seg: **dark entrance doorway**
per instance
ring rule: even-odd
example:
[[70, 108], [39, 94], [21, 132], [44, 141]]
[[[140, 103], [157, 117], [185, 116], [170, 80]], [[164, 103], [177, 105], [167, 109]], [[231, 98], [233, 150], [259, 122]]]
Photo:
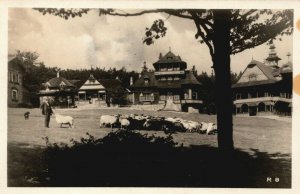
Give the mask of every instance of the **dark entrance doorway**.
[[257, 106], [253, 105], [249, 105], [249, 116], [256, 116], [257, 114]]

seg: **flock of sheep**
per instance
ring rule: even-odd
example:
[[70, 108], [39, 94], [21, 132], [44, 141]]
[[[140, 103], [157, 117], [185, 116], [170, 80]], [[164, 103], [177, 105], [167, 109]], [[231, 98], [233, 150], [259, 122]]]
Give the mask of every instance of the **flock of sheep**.
[[129, 115], [102, 115], [100, 118], [100, 127], [104, 127], [119, 128], [130, 130], [150, 130], [163, 131], [171, 133], [178, 132], [196, 132], [202, 134], [215, 134], [217, 131], [217, 125], [213, 123], [200, 122], [202, 123], [193, 121], [185, 120], [181, 118], [172, 118], [170, 117], [166, 118], [164, 117], [150, 116], [131, 114]]
[[[102, 115], [100, 118], [100, 127], [104, 127], [119, 128], [130, 130], [146, 130], [163, 131], [171, 133], [178, 132], [194, 132], [202, 134], [208, 134], [208, 135], [217, 133], [217, 125], [213, 123], [199, 122], [192, 121], [179, 118], [151, 116], [140, 115], [134, 114], [127, 115], [123, 115], [117, 114], [119, 115]], [[74, 126], [74, 119], [70, 116], [65, 116], [55, 113], [55, 118], [57, 123], [60, 124], [60, 127], [65, 124], [73, 128]]]

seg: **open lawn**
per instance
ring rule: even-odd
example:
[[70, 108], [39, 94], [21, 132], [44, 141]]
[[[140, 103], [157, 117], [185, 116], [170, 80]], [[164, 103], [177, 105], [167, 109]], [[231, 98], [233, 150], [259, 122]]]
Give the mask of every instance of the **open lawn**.
[[[36, 162], [40, 159], [40, 154], [44, 146], [46, 146], [44, 137], [48, 137], [51, 143], [70, 143], [70, 139], [80, 140], [81, 137], [86, 137], [86, 132], [92, 135], [96, 138], [102, 138], [113, 130], [109, 128], [99, 128], [99, 119], [102, 114], [127, 114], [134, 113], [139, 114], [172, 117], [180, 117], [184, 119], [196, 121], [212, 122], [216, 123], [216, 116], [198, 114], [194, 113], [184, 113], [172, 112], [136, 110], [126, 109], [101, 109], [97, 110], [89, 109], [85, 110], [75, 109], [55, 109], [56, 112], [65, 115], [72, 116], [75, 121], [75, 128], [60, 128], [60, 125], [56, 123], [55, 118], [52, 116], [49, 129], [44, 127], [44, 118], [41, 114], [40, 109], [34, 109], [8, 108], [8, 182], [9, 186], [37, 186], [42, 185], [36, 180], [35, 174], [44, 174], [38, 170], [43, 168], [40, 163]], [[260, 153], [272, 159], [284, 158], [284, 166], [279, 167], [282, 169], [271, 169], [268, 174], [271, 177], [280, 175], [283, 179], [281, 187], [288, 187], [290, 184], [290, 179], [291, 129], [291, 121], [281, 121], [270, 119], [254, 117], [234, 117], [234, 140], [235, 148], [256, 156]], [[202, 146], [217, 147], [217, 135], [206, 135], [194, 133], [177, 133], [173, 134], [174, 142], [182, 143], [185, 147]], [[143, 133], [153, 134], [157, 136], [167, 136], [162, 132], [139, 131]], [[25, 120], [23, 114], [27, 111], [31, 112], [29, 120]], [[263, 187], [277, 186], [272, 184], [268, 186], [263, 185]], [[260, 177], [264, 181], [267, 177]]]

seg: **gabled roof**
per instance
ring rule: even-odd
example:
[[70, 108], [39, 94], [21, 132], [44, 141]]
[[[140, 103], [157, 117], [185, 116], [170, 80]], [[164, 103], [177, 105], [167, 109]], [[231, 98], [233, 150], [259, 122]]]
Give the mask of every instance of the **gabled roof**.
[[244, 82], [239, 83], [239, 81], [231, 87], [235, 88], [240, 87], [244, 87], [256, 85], [270, 84], [275, 83], [279, 81], [276, 77], [280, 76], [280, 70], [275, 68], [270, 67], [258, 61], [254, 60], [252, 60], [247, 66], [243, 73], [244, 74], [247, 68], [251, 67], [256, 66], [262, 71], [267, 78], [267, 80], [254, 81]]
[[[142, 88], [153, 87], [157, 87], [157, 81], [155, 77], [154, 72], [143, 71], [141, 74], [141, 77], [135, 81], [133, 85], [130, 86], [130, 88]], [[149, 80], [148, 84], [145, 84], [145, 79], [148, 79]]]
[[179, 64], [185, 68], [187, 67], [186, 62], [181, 60], [181, 57], [180, 56], [176, 56], [175, 54], [170, 51], [167, 54], [162, 57], [156, 62], [152, 65], [155, 67], [159, 64], [167, 64], [174, 63]]
[[103, 90], [105, 89], [103, 85], [97, 80], [94, 78], [93, 74], [89, 74], [91, 75], [89, 77], [79, 89], [80, 91], [85, 90]]
[[22, 69], [20, 70], [25, 71], [25, 68], [20, 60], [16, 57], [9, 56], [8, 61], [8, 66], [11, 68], [15, 68], [13, 69], [17, 68]]
[[180, 57], [181, 56], [176, 56], [175, 54], [170, 51], [168, 53], [159, 59], [156, 63], [166, 63], [179, 62], [183, 62]]
[[56, 77], [51, 79], [47, 82], [45, 83], [48, 84], [49, 87], [60, 87], [61, 83], [62, 84], [66, 87], [76, 87], [73, 84], [66, 79], [62, 77]]
[[194, 75], [192, 71], [186, 71], [186, 77], [183, 81], [183, 84], [189, 84], [198, 85], [202, 85], [197, 79]]

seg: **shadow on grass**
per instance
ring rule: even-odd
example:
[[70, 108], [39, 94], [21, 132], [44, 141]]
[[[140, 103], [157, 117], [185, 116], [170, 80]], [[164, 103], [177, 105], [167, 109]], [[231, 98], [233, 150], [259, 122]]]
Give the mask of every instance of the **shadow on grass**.
[[[220, 153], [217, 148], [206, 146], [206, 145], [186, 147], [178, 146], [173, 140], [171, 136], [163, 137], [158, 137], [143, 135], [135, 132], [118, 130], [120, 131], [110, 133], [105, 137], [101, 139], [96, 139], [91, 136], [78, 142], [74, 141], [72, 146], [52, 144], [47, 141], [47, 148], [43, 150], [40, 148], [20, 148], [20, 146], [9, 146], [8, 151], [8, 186], [83, 186], [116, 187], [237, 187], [241, 188], [248, 187], [266, 188], [270, 187], [279, 188], [291, 188], [291, 162], [290, 155], [277, 153], [271, 154], [252, 149], [253, 155], [243, 151], [237, 150], [230, 154]], [[267, 182], [268, 177], [272, 177], [272, 182]], [[275, 177], [279, 177], [279, 182], [275, 182]]]

